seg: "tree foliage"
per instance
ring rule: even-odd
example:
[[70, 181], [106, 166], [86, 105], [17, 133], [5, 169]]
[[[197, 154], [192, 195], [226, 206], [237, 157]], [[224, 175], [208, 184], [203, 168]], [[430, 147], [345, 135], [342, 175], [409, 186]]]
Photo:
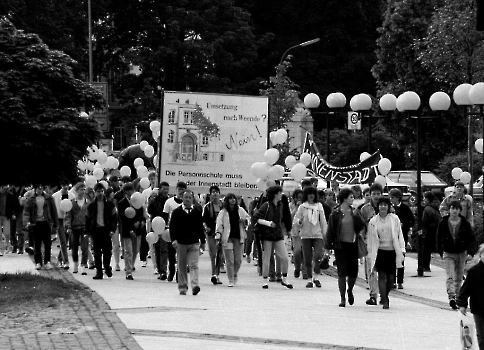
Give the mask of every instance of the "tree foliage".
[[0, 146], [4, 151], [4, 171], [0, 175], [0, 183], [15, 183], [20, 184], [35, 183], [53, 184], [66, 181], [73, 181], [77, 176], [77, 160], [85, 155], [87, 147], [97, 141], [100, 135], [99, 125], [94, 120], [79, 117], [80, 107], [88, 111], [101, 106], [102, 96], [83, 82], [73, 77], [72, 68], [75, 62], [67, 55], [59, 51], [51, 50], [34, 34], [28, 34], [16, 29], [10, 21], [4, 18], [0, 22]]

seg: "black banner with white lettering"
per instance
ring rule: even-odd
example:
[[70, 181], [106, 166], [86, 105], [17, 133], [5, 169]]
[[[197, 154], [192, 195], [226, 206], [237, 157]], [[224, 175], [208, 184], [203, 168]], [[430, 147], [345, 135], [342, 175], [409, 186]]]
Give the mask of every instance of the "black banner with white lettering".
[[363, 161], [357, 164], [343, 167], [337, 167], [330, 164], [322, 158], [314, 142], [310, 138], [310, 134], [306, 133], [303, 152], [309, 153], [311, 156], [311, 162], [309, 169], [316, 176], [321, 177], [328, 181], [334, 181], [345, 184], [351, 184], [366, 183], [370, 184], [374, 182], [376, 176], [379, 175], [378, 168], [378, 163], [381, 158], [379, 150]]

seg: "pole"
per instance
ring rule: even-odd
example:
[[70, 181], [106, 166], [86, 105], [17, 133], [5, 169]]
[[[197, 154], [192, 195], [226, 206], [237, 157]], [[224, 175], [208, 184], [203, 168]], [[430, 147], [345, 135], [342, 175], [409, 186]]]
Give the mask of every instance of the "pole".
[[[484, 139], [484, 109], [483, 105], [480, 105], [479, 108], [479, 116], [482, 122], [482, 128], [483, 132], [481, 137]], [[482, 156], [483, 164], [482, 162], [482, 167], [481, 169], [483, 173], [483, 178], [484, 176], [484, 150], [483, 148]], [[483, 212], [482, 210], [483, 217], [484, 219], [484, 204], [483, 206]], [[482, 199], [484, 203], [484, 193]], [[483, 227], [483, 233], [484, 231], [484, 225]], [[473, 186], [472, 182], [471, 185], [472, 186]]]
[[89, 36], [88, 40], [89, 46], [88, 52], [89, 50], [89, 83], [92, 83], [93, 79], [93, 68], [92, 47], [92, 29], [91, 8], [91, 0], [88, 0], [88, 28]]
[[473, 170], [473, 147], [472, 143], [473, 137], [473, 132], [472, 117], [470, 114], [468, 117], [468, 165], [469, 173], [471, 174], [471, 178], [469, 186], [469, 194], [472, 198], [473, 196], [473, 185], [474, 181]]
[[[326, 154], [327, 162], [330, 163], [330, 129], [329, 127], [330, 113], [327, 113], [326, 116], [326, 134], [327, 132], [326, 138], [327, 136], [326, 145]], [[330, 182], [331, 181], [327, 180], [327, 188], [330, 188]]]
[[372, 153], [372, 131], [371, 116], [372, 114], [370, 110], [368, 118], [368, 151], [371, 156]]
[[162, 135], [163, 128], [164, 108], [164, 88], [162, 88], [161, 91], [161, 106], [160, 111], [161, 109], [160, 124], [160, 134], [158, 144], [157, 146], [158, 150], [158, 163], [157, 170], [158, 182], [158, 186], [161, 181], [161, 170], [162, 158], [161, 154], [162, 148], [162, 141], [163, 133]]
[[[421, 222], [423, 209], [421, 205], [422, 200], [421, 185], [421, 129], [421, 122], [420, 113], [417, 112], [417, 175], [417, 214], [418, 232], [421, 233]], [[418, 277], [424, 277], [424, 268], [423, 264], [424, 254], [424, 240], [422, 234], [418, 234], [418, 266], [417, 273]]]

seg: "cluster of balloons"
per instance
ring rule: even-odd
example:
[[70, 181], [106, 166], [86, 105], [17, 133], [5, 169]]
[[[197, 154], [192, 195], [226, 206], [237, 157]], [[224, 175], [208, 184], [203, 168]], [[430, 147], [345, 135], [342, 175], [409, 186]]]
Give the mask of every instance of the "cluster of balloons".
[[454, 180], [458, 180], [463, 182], [465, 184], [469, 184], [471, 180], [471, 175], [469, 172], [465, 172], [460, 168], [456, 167], [452, 169], [451, 174]]
[[[85, 179], [86, 186], [93, 188], [96, 183], [104, 177], [104, 170], [117, 169], [119, 165], [119, 161], [115, 157], [107, 155], [103, 150], [99, 149], [95, 144], [87, 148], [88, 154], [89, 155], [82, 160], [78, 160], [77, 164], [79, 169], [86, 174]], [[104, 181], [103, 185], [107, 188], [107, 182]]]
[[[285, 168], [280, 165], [273, 165], [279, 160], [280, 154], [277, 148], [270, 148], [264, 152], [264, 162], [256, 162], [251, 165], [251, 173], [258, 178], [257, 183], [258, 188], [262, 191], [267, 190], [267, 181], [279, 179], [284, 176]], [[291, 176], [297, 181], [302, 180], [306, 175], [307, 171], [307, 167], [311, 162], [311, 156], [307, 153], [303, 153], [298, 160], [292, 155], [286, 157], [285, 162], [286, 167], [291, 170]], [[272, 144], [275, 145], [286, 143], [288, 135], [286, 129], [279, 129], [279, 130], [271, 132], [269, 136]]]
[[[387, 179], [386, 177], [389, 173], [391, 170], [392, 165], [390, 160], [386, 158], [381, 158], [378, 163], [378, 170], [380, 174], [376, 176], [374, 182], [378, 183], [383, 187], [385, 187], [387, 183]], [[360, 162], [362, 162], [371, 156], [368, 152], [362, 152], [360, 155]]]

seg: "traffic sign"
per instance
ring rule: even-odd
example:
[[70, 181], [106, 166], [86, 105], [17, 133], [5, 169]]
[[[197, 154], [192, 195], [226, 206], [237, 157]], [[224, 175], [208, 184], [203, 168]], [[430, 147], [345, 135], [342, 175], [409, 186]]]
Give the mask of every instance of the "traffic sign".
[[348, 112], [348, 130], [361, 130], [361, 119], [358, 112]]

